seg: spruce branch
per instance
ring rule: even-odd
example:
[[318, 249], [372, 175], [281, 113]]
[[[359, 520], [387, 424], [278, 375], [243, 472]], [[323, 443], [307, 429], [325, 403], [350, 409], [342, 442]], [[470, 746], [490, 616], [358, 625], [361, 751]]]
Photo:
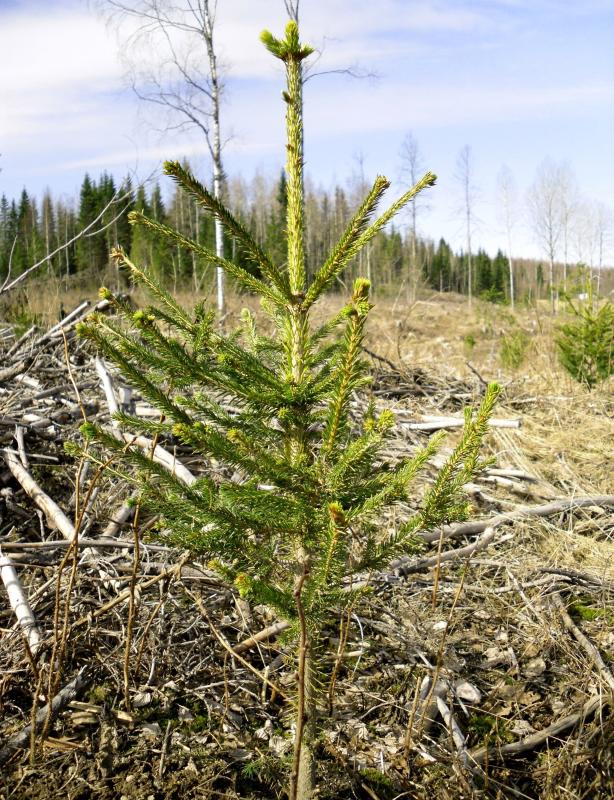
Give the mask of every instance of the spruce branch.
[[362, 234], [355, 243], [355, 253], [360, 250], [395, 216], [412, 200], [422, 191], [427, 188], [435, 185], [437, 177], [433, 172], [428, 172], [418, 182], [405, 193], [383, 214], [366, 230]]
[[214, 253], [196, 242], [184, 236], [175, 229], [149, 218], [136, 210], [129, 213], [129, 221], [133, 224], [138, 224], [153, 230], [169, 241], [195, 253], [211, 264], [222, 269], [240, 285], [246, 290], [267, 298], [277, 305], [283, 304], [284, 298], [267, 284], [252, 275], [241, 267], [226, 259], [219, 257]]
[[260, 38], [262, 42], [272, 55], [285, 62], [292, 61], [302, 61], [314, 52], [314, 48], [307, 45], [300, 45], [298, 25], [295, 21], [289, 21], [285, 29], [286, 37], [282, 40], [278, 39], [271, 34], [268, 30], [262, 32]]
[[390, 184], [386, 178], [378, 175], [371, 190], [350, 222], [340, 240], [327, 260], [315, 276], [307, 291], [303, 305], [307, 307], [315, 302], [340, 274], [350, 261], [362, 248], [360, 240], [366, 229], [379, 201]]
[[253, 237], [242, 224], [231, 213], [222, 202], [206, 189], [190, 172], [175, 161], [167, 161], [164, 165], [164, 172], [175, 180], [180, 187], [197, 200], [199, 204], [220, 220], [229, 234], [235, 238], [243, 248], [246, 255], [255, 267], [262, 272], [276, 288], [282, 296], [289, 300], [291, 296], [287, 279], [273, 264], [270, 258], [255, 241]]
[[118, 366], [127, 380], [135, 387], [139, 389], [152, 404], [178, 422], [190, 422], [190, 418], [183, 409], [172, 402], [167, 392], [159, 388], [136, 364], [146, 362], [164, 370], [165, 362], [159, 358], [151, 358], [146, 349], [137, 341], [133, 341], [109, 324], [83, 323], [78, 330], [79, 334], [95, 342], [98, 348], [107, 358]]
[[144, 271], [137, 267], [126, 255], [122, 248], [116, 248], [111, 251], [111, 258], [115, 260], [119, 266], [125, 267], [128, 271], [133, 281], [143, 286], [166, 307], [169, 317], [169, 321], [176, 327], [188, 333], [192, 331], [192, 323], [185, 311], [168, 292], [161, 288], [157, 282], [149, 275]]
[[460, 495], [463, 485], [477, 472], [480, 447], [488, 428], [488, 422], [501, 389], [498, 384], [490, 383], [487, 388], [485, 395], [474, 417], [470, 409], [466, 410], [464, 427], [461, 439], [443, 466], [439, 471], [434, 483], [427, 493], [422, 506], [422, 524], [426, 530], [459, 518], [466, 517], [469, 508]]
[[359, 279], [355, 282], [351, 309], [348, 313], [348, 320], [343, 345], [339, 352], [338, 359], [337, 378], [334, 384], [323, 436], [322, 454], [325, 459], [335, 447], [347, 424], [347, 407], [351, 394], [364, 379], [364, 372], [359, 365], [365, 324], [370, 307], [368, 300], [370, 284], [364, 279]]

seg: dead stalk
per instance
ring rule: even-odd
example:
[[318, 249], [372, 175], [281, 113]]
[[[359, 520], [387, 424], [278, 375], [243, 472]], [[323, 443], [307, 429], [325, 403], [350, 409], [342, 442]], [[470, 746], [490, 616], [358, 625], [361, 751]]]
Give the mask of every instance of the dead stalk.
[[333, 715], [334, 695], [335, 687], [338, 674], [345, 650], [347, 646], [347, 641], [349, 634], [351, 616], [353, 605], [347, 608], [347, 615], [341, 615], [340, 622], [340, 639], [328, 689], [327, 695], [329, 716]]
[[138, 504], [135, 511], [132, 527], [134, 548], [133, 549], [132, 571], [130, 576], [129, 591], [129, 601], [123, 665], [124, 693], [124, 698], [126, 709], [131, 711], [131, 703], [129, 691], [130, 677], [130, 657], [132, 645], [136, 610], [136, 589], [138, 578], [138, 574], [140, 563], [140, 547], [139, 528], [140, 504]]
[[308, 574], [307, 565], [303, 567], [303, 573], [299, 576], [293, 593], [298, 615], [300, 630], [298, 650], [297, 680], [296, 728], [295, 733], [293, 761], [290, 786], [290, 800], [299, 800], [299, 779], [305, 780], [306, 776], [300, 774], [303, 766], [303, 772], [306, 765], [302, 763], [303, 740], [307, 715], [307, 682], [308, 678], [307, 671], [308, 653], [310, 643], [307, 622], [301, 595]]
[[[70, 629], [69, 623], [71, 594], [77, 574], [79, 547], [79, 532], [83, 523], [84, 516], [94, 490], [112, 459], [109, 459], [99, 467], [93, 477], [82, 505], [80, 501], [80, 474], [84, 461], [80, 462], [76, 483], [76, 499], [74, 536], [59, 566], [56, 587], [53, 619], [54, 623], [54, 633], [52, 651], [50, 659], [47, 695], [49, 700], [55, 695], [61, 680], [62, 666]], [[66, 565], [71, 557], [72, 561], [63, 607], [61, 630], [58, 639], [58, 631], [60, 624], [61, 590], [63, 572]], [[52, 719], [50, 711], [44, 724], [41, 734], [42, 740], [47, 736]], [[33, 715], [37, 704], [35, 699], [33, 706]]]

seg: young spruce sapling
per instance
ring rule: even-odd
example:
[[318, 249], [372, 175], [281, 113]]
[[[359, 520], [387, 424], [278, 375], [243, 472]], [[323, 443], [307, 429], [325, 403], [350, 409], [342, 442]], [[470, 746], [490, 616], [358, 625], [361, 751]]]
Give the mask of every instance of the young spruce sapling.
[[311, 798], [315, 790], [314, 747], [319, 730], [318, 716], [325, 691], [325, 626], [367, 592], [368, 576], [400, 555], [416, 549], [416, 533], [467, 517], [469, 508], [461, 488], [482, 466], [478, 453], [499, 388], [490, 385], [477, 412], [467, 411], [462, 438], [424, 495], [419, 510], [390, 532], [377, 526], [383, 510], [410, 499], [413, 480], [438, 447], [442, 437], [436, 434], [424, 448], [394, 465], [386, 464], [382, 448], [395, 423], [391, 412], [376, 413], [372, 404], [360, 420], [351, 414], [351, 395], [369, 383], [369, 369], [362, 356], [362, 341], [370, 308], [368, 280], [358, 278], [347, 304], [319, 328], [312, 324], [310, 311], [357, 254], [417, 194], [435, 183], [435, 175], [429, 172], [379, 216], [375, 210], [389, 182], [379, 176], [336, 245], [310, 281], [306, 273], [304, 243], [302, 67], [313, 49], [300, 43], [297, 24], [289, 22], [283, 40], [263, 32], [264, 46], [285, 65], [287, 84], [285, 91], [287, 138], [287, 263], [275, 263], [237, 218], [178, 162], [166, 162], [165, 172], [206, 211], [219, 220], [242, 252], [244, 268], [220, 257], [177, 231], [135, 212], [130, 222], [150, 229], [169, 243], [187, 249], [233, 278], [238, 287], [261, 297], [263, 313], [274, 323], [274, 336], [260, 334], [251, 313], [243, 312], [241, 331], [225, 336], [201, 303], [190, 313], [120, 249], [113, 255], [137, 283], [149, 291], [156, 302], [136, 313], [104, 289], [124, 324], [97, 314], [79, 328], [161, 414], [159, 422], [122, 413], [115, 415], [124, 432], [174, 439], [226, 467], [231, 479], [205, 473], [190, 485], [108, 430], [91, 424], [84, 425], [89, 458], [107, 459], [110, 451], [124, 473], [140, 490], [142, 502], [159, 514], [161, 537], [209, 559], [212, 566], [252, 603], [266, 605], [289, 624], [289, 638], [296, 665], [295, 734], [289, 793], [291, 800]]

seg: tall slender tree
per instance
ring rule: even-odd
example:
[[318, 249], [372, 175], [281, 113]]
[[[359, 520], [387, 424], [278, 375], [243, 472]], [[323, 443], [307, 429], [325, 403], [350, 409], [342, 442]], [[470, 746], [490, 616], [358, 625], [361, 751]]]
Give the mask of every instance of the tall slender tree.
[[473, 155], [470, 145], [465, 145], [461, 150], [457, 158], [455, 177], [462, 193], [462, 209], [465, 231], [467, 275], [466, 283], [469, 307], [472, 305], [474, 276], [473, 271], [472, 239], [476, 220], [475, 209], [478, 191], [475, 183]]
[[512, 312], [515, 307], [515, 289], [513, 243], [513, 233], [517, 218], [517, 190], [513, 175], [509, 167], [504, 164], [497, 177], [497, 205], [498, 215], [504, 229], [506, 238], [506, 245], [509, 268], [509, 296]]
[[[221, 104], [223, 85], [215, 43], [217, 0], [100, 0], [99, 5], [116, 21], [136, 21], [137, 27], [128, 36], [122, 52], [129, 55], [128, 70], [134, 92], [142, 100], [163, 108], [169, 115], [167, 130], [195, 129], [202, 135], [211, 158], [214, 196], [221, 200], [224, 192], [225, 175], [222, 156], [223, 144], [221, 129]], [[221, 315], [225, 308], [224, 270], [216, 267], [217, 305]], [[223, 225], [215, 220], [216, 254], [221, 260], [224, 256], [224, 242]]]
[[539, 166], [534, 180], [528, 194], [528, 206], [531, 223], [535, 237], [548, 259], [551, 309], [554, 314], [556, 307], [555, 261], [559, 252], [564, 226], [562, 195], [564, 180], [563, 170], [560, 165], [556, 163], [551, 159], [545, 159]]
[[[419, 213], [424, 206], [420, 198], [416, 197], [409, 207], [410, 221], [410, 245], [411, 259], [408, 265], [407, 278], [408, 298], [411, 303], [416, 299], [419, 278], [421, 271], [418, 261], [418, 237], [417, 222]], [[401, 162], [401, 175], [410, 185], [414, 185], [423, 169], [423, 160], [418, 141], [414, 134], [410, 132], [405, 137], [401, 146], [400, 154]]]

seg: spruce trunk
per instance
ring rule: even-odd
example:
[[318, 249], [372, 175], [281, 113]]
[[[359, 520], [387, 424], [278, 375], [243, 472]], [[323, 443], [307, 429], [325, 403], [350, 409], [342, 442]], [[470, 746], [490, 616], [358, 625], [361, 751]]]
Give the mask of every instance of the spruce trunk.
[[299, 644], [299, 682], [303, 682], [299, 689], [299, 699], [296, 712], [296, 734], [294, 746], [294, 760], [290, 791], [290, 800], [311, 800], [315, 795], [316, 782], [315, 767], [315, 743], [317, 735], [317, 689], [313, 679], [314, 667], [312, 648], [309, 643], [303, 656], [302, 648]]

